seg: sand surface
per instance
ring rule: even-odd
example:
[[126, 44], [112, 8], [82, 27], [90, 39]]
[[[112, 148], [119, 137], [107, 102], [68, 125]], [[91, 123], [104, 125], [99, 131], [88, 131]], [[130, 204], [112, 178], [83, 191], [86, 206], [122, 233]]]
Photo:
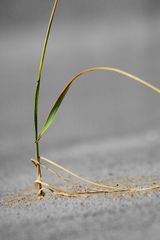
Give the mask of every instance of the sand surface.
[[[35, 188], [31, 180], [34, 176], [34, 167], [30, 165], [28, 173], [22, 174], [15, 177], [14, 173], [17, 173], [17, 168], [13, 174], [14, 181], [10, 178], [5, 177], [1, 180], [0, 221], [0, 239], [14, 239], [12, 240], [27, 239], [101, 239], [159, 239], [160, 229], [159, 230], [160, 214], [159, 216], [160, 207], [159, 200], [160, 194], [159, 190], [128, 194], [124, 193], [104, 194], [98, 194], [91, 197], [85, 197], [73, 198], [57, 196], [50, 193], [46, 192], [46, 197], [42, 200], [37, 200]], [[97, 181], [99, 180], [114, 186], [118, 184], [121, 186], [148, 186], [160, 184], [159, 171], [160, 167], [159, 156], [160, 155], [159, 144], [160, 138], [158, 133], [152, 131], [138, 136], [127, 136], [122, 139], [102, 140], [98, 142], [84, 143], [80, 145], [74, 145], [66, 148], [60, 153], [54, 153], [50, 152], [49, 155], [60, 160], [56, 161], [70, 169], [89, 179]], [[56, 179], [49, 177], [47, 181], [56, 182]]]

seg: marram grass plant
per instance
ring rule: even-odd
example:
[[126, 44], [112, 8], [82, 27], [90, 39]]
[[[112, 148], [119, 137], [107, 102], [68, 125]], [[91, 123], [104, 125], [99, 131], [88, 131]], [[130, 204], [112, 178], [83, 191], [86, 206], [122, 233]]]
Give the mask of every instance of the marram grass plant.
[[[40, 141], [43, 136], [49, 127], [51, 126], [55, 119], [58, 110], [64, 98], [68, 92], [71, 86], [75, 81], [79, 79], [80, 76], [93, 71], [110, 71], [122, 75], [139, 83], [157, 93], [160, 93], [160, 89], [144, 80], [136, 76], [116, 68], [108, 67], [94, 67], [86, 69], [74, 75], [68, 82], [62, 91], [53, 105], [45, 122], [40, 132], [38, 126], [39, 99], [41, 79], [46, 50], [50, 33], [58, 3], [58, 0], [55, 0], [53, 6], [45, 38], [41, 56], [35, 90], [34, 105], [34, 118], [35, 140], [35, 159], [32, 159], [32, 162], [35, 164], [37, 173], [37, 178], [36, 182], [37, 186], [37, 193], [40, 197], [44, 196], [44, 189], [48, 189], [56, 194], [67, 196], [76, 196], [80, 195], [97, 193], [102, 192], [118, 192], [123, 191], [127, 192], [138, 191], [144, 191], [146, 190], [159, 188], [160, 186], [154, 185], [153, 187], [143, 188], [123, 188], [112, 186], [90, 181], [72, 172], [52, 161], [44, 157], [40, 156], [40, 151], [39, 147]], [[78, 183], [70, 179], [65, 177], [54, 170], [50, 168], [46, 165], [44, 163], [52, 165], [56, 169], [60, 170], [64, 173], [67, 173], [69, 176], [79, 180], [85, 184], [82, 190], [75, 190], [71, 191], [70, 188], [65, 188], [61, 186], [55, 186], [57, 185], [47, 183], [42, 180], [42, 168], [46, 170], [50, 173], [57, 177], [71, 186], [74, 187], [78, 185]]]

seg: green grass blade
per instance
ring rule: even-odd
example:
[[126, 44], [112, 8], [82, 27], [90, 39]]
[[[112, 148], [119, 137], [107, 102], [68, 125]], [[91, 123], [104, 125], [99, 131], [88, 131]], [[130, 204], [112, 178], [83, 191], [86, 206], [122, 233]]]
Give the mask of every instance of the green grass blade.
[[42, 72], [44, 60], [47, 46], [50, 32], [53, 21], [57, 6], [58, 2], [58, 0], [55, 0], [54, 3], [51, 14], [47, 30], [46, 35], [44, 42], [43, 48], [41, 56], [41, 58], [39, 66], [38, 75], [36, 83], [35, 91], [34, 102], [34, 119], [35, 135], [35, 139], [37, 139], [38, 135], [38, 109], [40, 86]]
[[53, 122], [56, 116], [58, 110], [63, 100], [69, 89], [69, 86], [65, 88], [63, 92], [62, 92], [53, 106], [53, 107], [50, 112], [46, 121], [38, 138], [37, 141], [38, 142], [43, 135]]
[[70, 79], [68, 83], [63, 90], [57, 99], [52, 108], [45, 123], [39, 136], [37, 139], [37, 143], [39, 141], [44, 134], [54, 121], [58, 110], [62, 102], [70, 87], [72, 83], [82, 75], [89, 72], [96, 71], [109, 71], [118, 73], [133, 80], [138, 82], [152, 90], [158, 93], [160, 93], [160, 89], [144, 80], [131, 74], [126, 72], [119, 69], [107, 67], [92, 67], [94, 68], [90, 68], [78, 73], [74, 77]]

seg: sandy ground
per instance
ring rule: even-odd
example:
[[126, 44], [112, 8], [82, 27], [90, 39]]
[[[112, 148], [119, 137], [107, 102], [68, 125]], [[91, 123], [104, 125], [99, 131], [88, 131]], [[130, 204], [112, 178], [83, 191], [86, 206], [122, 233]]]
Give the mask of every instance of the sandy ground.
[[[0, 184], [1, 188], [0, 213], [0, 239], [55, 239], [92, 239], [159, 239], [160, 232], [159, 227], [160, 218], [159, 213], [160, 207], [159, 203], [160, 191], [144, 192], [128, 195], [124, 193], [99, 195], [89, 198], [71, 198], [54, 196], [47, 193], [45, 199], [40, 201], [37, 200], [34, 187], [27, 184], [33, 178], [33, 172], [29, 170], [28, 174], [21, 174], [14, 178], [14, 182], [9, 178], [3, 178]], [[159, 156], [160, 156], [159, 143], [160, 140], [159, 133], [151, 131], [137, 136], [127, 136], [122, 139], [118, 138], [104, 141], [104, 139], [98, 142], [86, 143], [65, 148], [61, 153], [54, 154], [54, 158], [58, 158], [59, 163], [87, 178], [98, 181], [98, 180], [111, 179], [105, 182], [114, 185], [119, 184], [122, 186], [127, 184], [131, 186], [149, 186], [160, 183], [159, 172], [160, 167]], [[57, 181], [52, 178], [48, 179], [53, 182]], [[5, 189], [10, 189], [7, 194]], [[21, 187], [21, 191], [17, 190]], [[14, 191], [18, 192], [15, 195]]]

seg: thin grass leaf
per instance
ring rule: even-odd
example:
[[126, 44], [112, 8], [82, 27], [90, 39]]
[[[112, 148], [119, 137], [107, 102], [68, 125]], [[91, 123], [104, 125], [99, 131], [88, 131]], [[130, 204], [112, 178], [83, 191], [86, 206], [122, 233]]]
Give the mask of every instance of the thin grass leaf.
[[59, 96], [52, 109], [51, 112], [50, 112], [46, 122], [45, 123], [39, 136], [37, 142], [38, 142], [43, 135], [53, 122], [56, 116], [58, 110], [64, 98], [68, 91], [70, 86], [67, 86], [64, 90]]
[[44, 134], [54, 121], [57, 114], [57, 112], [62, 102], [70, 87], [72, 83], [80, 77], [80, 76], [85, 74], [86, 73], [94, 71], [109, 71], [118, 73], [135, 81], [136, 81], [152, 90], [158, 93], [160, 93], [160, 89], [144, 80], [136, 76], [126, 72], [119, 69], [107, 67], [92, 67], [94, 68], [90, 68], [78, 73], [74, 77], [70, 79], [68, 83], [63, 90], [57, 99], [52, 108], [45, 123], [37, 140], [37, 142], [39, 141]]
[[46, 36], [45, 38], [43, 47], [40, 61], [38, 73], [36, 84], [35, 90], [34, 103], [34, 118], [35, 134], [35, 139], [37, 139], [38, 135], [38, 107], [39, 99], [40, 85], [42, 72], [44, 61], [46, 50], [50, 33], [51, 28], [53, 21], [57, 6], [58, 2], [58, 0], [55, 0], [54, 3], [50, 18], [48, 25], [47, 32], [46, 31]]

